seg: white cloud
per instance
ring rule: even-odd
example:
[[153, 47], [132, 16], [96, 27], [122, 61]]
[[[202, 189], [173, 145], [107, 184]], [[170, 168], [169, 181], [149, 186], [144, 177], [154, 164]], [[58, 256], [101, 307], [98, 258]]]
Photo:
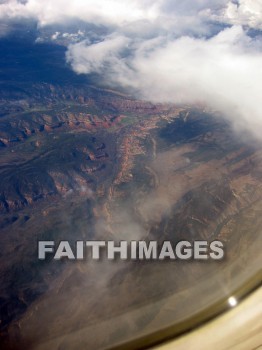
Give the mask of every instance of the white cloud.
[[[203, 103], [214, 109], [219, 110], [231, 119], [236, 126], [248, 128], [260, 137], [262, 124], [262, 117], [260, 103], [262, 87], [262, 56], [261, 47], [256, 40], [251, 39], [239, 25], [224, 30], [210, 39], [186, 37], [175, 39], [163, 37], [140, 41], [121, 37], [109, 38], [98, 44], [88, 45], [81, 43], [69, 47], [68, 59], [76, 72], [81, 73], [96, 72], [102, 74], [106, 82], [135, 89], [138, 97], [158, 102], [168, 102], [192, 104]], [[131, 53], [125, 56], [123, 52], [128, 42]]]
[[29, 0], [24, 4], [16, 0], [10, 0], [0, 5], [0, 18], [20, 18], [33, 18], [37, 19], [40, 25], [50, 24], [60, 22], [69, 19], [78, 19], [99, 24], [114, 24], [118, 25], [127, 22], [131, 22], [142, 19], [154, 19], [157, 14], [158, 0], [152, 6], [148, 0], [134, 0], [130, 1], [110, 0], [76, 0], [72, 1], [66, 0]]
[[90, 45], [88, 40], [83, 41], [77, 44], [70, 44], [67, 54], [67, 60], [71, 63], [74, 70], [78, 73], [86, 73], [86, 74], [95, 72], [98, 73], [103, 73], [105, 68], [109, 69], [112, 74], [115, 64], [122, 71], [124, 68], [124, 66], [120, 67], [121, 65], [121, 53], [128, 47], [129, 39], [125, 37], [121, 36], [109, 36], [106, 40]]
[[148, 22], [158, 27], [169, 29], [176, 29], [179, 33], [181, 29], [193, 30], [207, 30], [206, 23], [212, 20], [233, 24], [248, 25], [254, 28], [261, 28], [262, 0], [241, 0], [237, 1], [221, 0], [155, 0], [151, 1], [147, 0], [76, 0], [72, 1], [68, 0], [30, 0], [26, 1], [12, 0], [7, 0], [0, 3], [0, 18], [6, 20], [16, 18], [31, 18], [36, 19], [41, 26], [74, 19], [83, 21], [99, 25], [110, 25], [120, 27], [138, 22]]
[[239, 0], [239, 3], [229, 2], [226, 7], [223, 15], [221, 20], [225, 20], [232, 24], [246, 25], [252, 28], [262, 29], [262, 0]]
[[56, 32], [51, 36], [51, 40], [55, 40], [59, 37], [60, 33], [61, 32], [56, 31], [58, 32]]

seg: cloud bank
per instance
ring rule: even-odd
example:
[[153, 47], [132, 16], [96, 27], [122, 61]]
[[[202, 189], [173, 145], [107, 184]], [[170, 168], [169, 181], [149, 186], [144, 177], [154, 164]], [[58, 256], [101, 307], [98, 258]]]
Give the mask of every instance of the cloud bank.
[[237, 1], [219, 0], [155, 0], [151, 1], [147, 0], [76, 0], [72, 1], [68, 0], [2, 0], [0, 3], [0, 19], [4, 20], [21, 18], [34, 19], [42, 26], [65, 22], [69, 20], [80, 20], [98, 25], [104, 25], [122, 29], [127, 26], [146, 22], [159, 30], [170, 30], [174, 29], [178, 34], [184, 31], [204, 33], [208, 31], [211, 22], [218, 22], [230, 24], [246, 25], [252, 28], [262, 29], [262, 21], [261, 17], [262, 9], [262, 0], [241, 0]]
[[[26, 2], [11, 0], [0, 3], [0, 18], [12, 20], [22, 18], [34, 19], [42, 26], [76, 20], [80, 20], [93, 25], [106, 28], [105, 34], [98, 35], [95, 41], [86, 36], [82, 41], [69, 45], [66, 58], [76, 73], [88, 74], [95, 73], [100, 75], [105, 84], [130, 89], [137, 97], [157, 102], [169, 102], [187, 104], [201, 103], [219, 111], [229, 118], [236, 127], [249, 130], [261, 139], [259, 130], [262, 126], [262, 114], [260, 110], [260, 97], [262, 89], [262, 42], [261, 38], [262, 22], [262, 0], [241, 0], [237, 1], [217, 0], [139, 0], [78, 0], [74, 1], [62, 0], [30, 0]], [[57, 39], [54, 32], [53, 40]]]

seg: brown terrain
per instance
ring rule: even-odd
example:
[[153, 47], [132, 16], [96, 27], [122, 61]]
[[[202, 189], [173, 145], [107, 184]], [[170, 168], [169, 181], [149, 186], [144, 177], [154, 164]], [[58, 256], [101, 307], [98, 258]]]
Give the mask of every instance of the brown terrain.
[[[222, 118], [215, 113], [184, 107], [157, 105], [132, 99], [114, 92], [89, 87], [86, 91], [67, 91], [57, 85], [35, 86], [33, 102], [25, 104], [22, 95], [17, 108], [1, 117], [1, 182], [0, 186], [1, 220], [1, 268], [0, 272], [1, 332], [4, 348], [51, 349], [94, 348], [106, 348], [126, 340], [149, 333], [162, 326], [187, 318], [225, 296], [227, 292], [240, 286], [257, 264], [257, 260], [252, 255], [259, 243], [259, 228], [261, 224], [262, 176], [262, 148], [255, 144], [241, 141]], [[37, 240], [72, 241], [94, 239], [122, 239], [149, 239], [178, 241], [182, 239], [222, 239], [226, 247], [226, 261], [205, 264], [194, 262], [122, 262], [116, 263], [84, 261], [80, 262], [55, 262], [51, 259], [40, 263], [37, 258]], [[210, 289], [205, 298], [199, 298], [206, 288]], [[244, 269], [247, 259], [250, 263], [248, 270]], [[2, 104], [7, 106], [9, 102], [2, 98]], [[42, 106], [37, 102], [41, 95]]]

